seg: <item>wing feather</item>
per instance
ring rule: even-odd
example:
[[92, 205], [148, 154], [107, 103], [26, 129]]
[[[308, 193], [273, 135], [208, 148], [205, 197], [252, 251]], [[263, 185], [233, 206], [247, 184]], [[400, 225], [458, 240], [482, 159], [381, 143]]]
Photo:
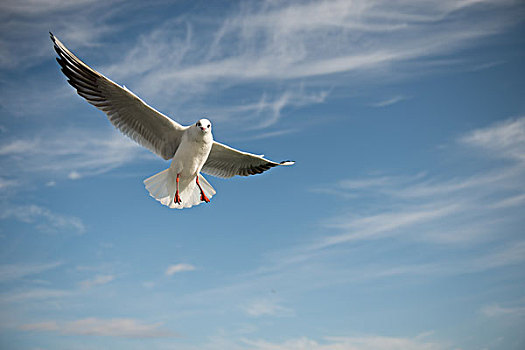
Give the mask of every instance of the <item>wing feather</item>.
[[295, 163], [292, 161], [284, 161], [279, 163], [266, 159], [262, 156], [240, 151], [226, 145], [216, 142], [214, 142], [208, 158], [201, 171], [206, 174], [219, 177], [228, 178], [232, 177], [236, 175], [245, 176], [259, 174], [272, 168], [281, 165], [291, 165]]
[[172, 158], [178, 148], [183, 134], [187, 127], [184, 127], [148, 105], [132, 92], [125, 87], [117, 84], [88, 66], [67, 49], [51, 32], [51, 39], [54, 44], [54, 48], [58, 55], [57, 61], [61, 65], [61, 70], [68, 79], [68, 83], [75, 88], [78, 94], [106, 114], [110, 122], [124, 134], [166, 160]]

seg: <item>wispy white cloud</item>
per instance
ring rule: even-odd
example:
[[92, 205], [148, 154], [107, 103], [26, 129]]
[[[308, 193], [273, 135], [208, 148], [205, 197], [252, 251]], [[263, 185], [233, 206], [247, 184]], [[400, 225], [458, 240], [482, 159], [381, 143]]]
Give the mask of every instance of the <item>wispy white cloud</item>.
[[82, 288], [90, 288], [96, 286], [103, 285], [109, 283], [115, 279], [115, 275], [98, 275], [94, 277], [94, 278], [81, 281], [79, 284]]
[[320, 93], [308, 95], [301, 91], [296, 91], [290, 90], [285, 92], [278, 98], [270, 102], [266, 102], [266, 95], [264, 95], [257, 105], [257, 113], [264, 113], [265, 110], [269, 110], [272, 117], [267, 118], [254, 128], [259, 129], [266, 128], [278, 122], [281, 117], [281, 112], [287, 107], [299, 107], [314, 104], [323, 103], [327, 97], [328, 93], [327, 91], [321, 91]]
[[460, 204], [448, 203], [435, 204], [425, 207], [412, 207], [403, 209], [398, 211], [384, 212], [377, 214], [363, 216], [351, 217], [346, 216], [337, 218], [332, 218], [326, 226], [329, 227], [341, 229], [347, 232], [323, 239], [316, 248], [318, 249], [333, 245], [357, 240], [381, 238], [398, 233], [401, 230], [407, 229], [416, 225], [426, 223], [431, 223], [458, 212], [461, 208]]
[[371, 104], [371, 106], [376, 107], [386, 107], [404, 101], [408, 99], [408, 97], [402, 95], [398, 95], [393, 97]]
[[34, 331], [57, 332], [61, 334], [74, 335], [97, 336], [132, 338], [159, 338], [176, 336], [172, 331], [161, 328], [162, 323], [145, 323], [139, 320], [128, 318], [100, 319], [98, 318], [86, 318], [72, 321], [56, 322], [58, 321], [47, 321], [21, 325], [19, 329], [27, 331]]
[[19, 290], [15, 290], [7, 292], [0, 294], [0, 302], [3, 303], [26, 302], [32, 300], [38, 300], [59, 299], [68, 296], [72, 295], [72, 292], [68, 290], [39, 288], [37, 289]]
[[196, 269], [196, 267], [190, 264], [180, 263], [181, 264], [170, 265], [166, 270], [164, 275], [171, 276], [177, 273], [188, 271], [192, 271]]
[[[214, 43], [214, 50], [222, 52], [223, 60], [215, 60], [215, 69], [203, 69], [209, 77], [214, 72], [234, 78], [296, 78], [330, 74], [372, 67], [379, 64], [391, 64], [392, 62], [446, 52], [469, 39], [479, 38], [498, 30], [504, 25], [499, 17], [479, 18], [487, 26], [481, 32], [478, 23], [460, 23], [451, 15], [459, 8], [467, 8], [475, 4], [465, 4], [459, 7], [457, 1], [448, 1], [444, 4], [412, 2], [391, 3], [386, 1], [371, 2], [361, 1], [330, 1], [326, 2], [295, 2], [284, 4], [266, 3], [258, 7], [243, 9], [237, 16], [225, 20]], [[241, 42], [234, 50], [217, 49], [217, 41], [227, 44], [232, 36]], [[450, 20], [445, 27], [438, 24], [446, 18]], [[422, 40], [431, 36], [435, 40]], [[499, 7], [492, 1], [491, 6]], [[235, 69], [234, 60], [239, 68]], [[208, 64], [202, 67], [213, 67]]]
[[421, 264], [390, 266], [373, 266], [364, 270], [362, 275], [358, 278], [367, 279], [373, 279], [396, 276], [432, 276], [439, 275], [443, 276], [458, 275], [483, 272], [495, 269], [521, 264], [525, 262], [525, 241], [519, 241], [499, 247], [469, 259], [459, 258], [452, 258], [447, 261], [433, 262]]
[[521, 161], [525, 161], [525, 117], [521, 117], [513, 119], [506, 120], [495, 125], [473, 131], [460, 138], [460, 142], [478, 148], [485, 150], [494, 156], [502, 158], [507, 158]]
[[51, 53], [47, 35], [49, 30], [61, 33], [63, 37], [78, 47], [87, 47], [96, 45], [103, 36], [116, 30], [116, 26], [109, 23], [108, 18], [111, 11], [107, 11], [100, 15], [101, 6], [116, 6], [121, 0], [114, 1], [84, 0], [74, 2], [58, 0], [49, 0], [41, 1], [25, 0], [19, 1], [5, 0], [0, 5], [0, 27], [4, 33], [9, 33], [0, 39], [0, 69], [14, 69], [36, 65], [43, 59]]
[[249, 315], [254, 317], [267, 316], [276, 316], [280, 317], [287, 316], [293, 316], [294, 314], [293, 310], [284, 306], [280, 305], [278, 301], [274, 299], [268, 298], [259, 298], [261, 299], [254, 300], [248, 303], [242, 307], [245, 313]]
[[521, 194], [520, 194], [513, 196], [507, 197], [493, 204], [492, 205], [493, 208], [498, 208], [515, 207], [521, 205], [525, 203], [525, 193]]
[[484, 315], [493, 318], [514, 316], [521, 317], [525, 316], [525, 306], [521, 305], [513, 306], [502, 306], [498, 304], [485, 305], [480, 311]]
[[38, 263], [28, 264], [10, 264], [0, 265], [0, 282], [10, 281], [33, 275], [38, 274], [42, 272], [54, 269], [58, 267], [63, 264], [60, 262], [54, 262], [50, 263], [44, 263], [36, 264]]
[[278, 130], [259, 133], [255, 136], [247, 135], [243, 137], [235, 138], [235, 140], [253, 140], [271, 138], [278, 137], [283, 135], [292, 134], [297, 132], [301, 130], [297, 128], [285, 128], [287, 129], [282, 129]]
[[327, 350], [331, 349], [344, 350], [433, 350], [446, 349], [446, 346], [437, 342], [427, 340], [422, 337], [405, 338], [405, 337], [367, 336], [356, 336], [352, 337], [327, 337], [320, 341], [305, 337], [286, 340], [280, 343], [271, 342], [263, 340], [251, 340], [245, 339], [244, 343], [253, 349], [267, 350], [300, 350], [304, 349], [315, 350]]
[[43, 132], [32, 137], [14, 138], [4, 141], [0, 146], [0, 156], [4, 156], [3, 163], [7, 165], [4, 171], [8, 171], [8, 175], [21, 177], [46, 174], [57, 178], [77, 179], [86, 176], [91, 176], [104, 173], [138, 158], [146, 158], [150, 155], [133, 142], [116, 132], [107, 130], [103, 132], [91, 130], [71, 129], [58, 132]]
[[499, 66], [505, 63], [505, 61], [493, 61], [495, 62], [491, 62], [474, 65], [475, 66], [471, 67], [470, 71], [480, 71], [488, 69]]
[[525, 240], [518, 240], [507, 243], [483, 256], [477, 257], [465, 265], [467, 272], [473, 271], [474, 272], [486, 269], [498, 268], [500, 267], [519, 264], [525, 261]]
[[264, 129], [274, 125], [281, 120], [283, 111], [298, 108], [309, 105], [320, 104], [326, 101], [329, 94], [329, 90], [313, 91], [309, 91], [300, 85], [296, 87], [287, 89], [287, 90], [274, 96], [270, 96], [266, 93], [262, 94], [258, 100], [253, 102], [225, 107], [217, 106], [214, 110], [216, 114], [214, 118], [223, 121], [245, 121], [250, 123], [247, 129], [255, 130]]
[[2, 10], [13, 15], [25, 15], [29, 17], [36, 16], [44, 16], [49, 14], [49, 13], [65, 11], [84, 6], [91, 3], [95, 3], [98, 1], [92, 0], [81, 0], [73, 2], [65, 0], [44, 0], [40, 1], [28, 0], [15, 1], [11, 0], [7, 0], [2, 2], [1, 6]]
[[77, 234], [83, 234], [86, 230], [84, 223], [81, 219], [73, 216], [69, 216], [56, 213], [46, 208], [34, 204], [28, 205], [18, 205], [7, 203], [2, 204], [2, 213], [0, 213], [0, 220], [13, 219], [26, 223], [36, 224], [36, 228], [41, 231], [49, 233], [66, 232], [71, 232]]
[[17, 180], [9, 179], [4, 178], [0, 177], [0, 191], [4, 191], [10, 188], [16, 187], [19, 183]]
[[[514, 160], [509, 164], [497, 164], [480, 173], [469, 173], [449, 179], [433, 178], [424, 172], [415, 176], [372, 176], [367, 178], [342, 180], [336, 186], [331, 188], [333, 193], [349, 194], [350, 200], [364, 198], [382, 198], [381, 202], [386, 204], [377, 206], [372, 210], [361, 215], [352, 210], [351, 214], [338, 216], [327, 220], [326, 226], [340, 230], [341, 233], [323, 238], [318, 244], [317, 248], [358, 240], [373, 239], [402, 235], [414, 239], [445, 243], [455, 243], [480, 241], [500, 235], [498, 229], [502, 224], [501, 210], [522, 206], [525, 200], [522, 184], [525, 178], [525, 168], [522, 162], [525, 157], [525, 117], [512, 119], [472, 131], [459, 138], [461, 147], [466, 144], [476, 149], [478, 153], [489, 151], [492, 157]], [[484, 159], [489, 162], [494, 158]]]
[[[434, 350], [459, 349], [443, 342], [432, 340], [434, 332], [425, 332], [415, 336], [410, 337], [394, 336], [387, 336], [371, 334], [336, 336], [328, 336], [316, 338], [309, 336], [285, 337], [279, 337], [279, 340], [267, 340], [263, 338], [259, 338], [251, 337], [246, 334], [246, 326], [235, 332], [229, 332], [222, 330], [217, 334], [208, 337], [206, 342], [202, 342], [194, 347], [190, 347], [187, 349], [218, 350], [224, 349], [241, 350], [343, 350]], [[251, 327], [247, 327], [249, 332], [253, 331]]]

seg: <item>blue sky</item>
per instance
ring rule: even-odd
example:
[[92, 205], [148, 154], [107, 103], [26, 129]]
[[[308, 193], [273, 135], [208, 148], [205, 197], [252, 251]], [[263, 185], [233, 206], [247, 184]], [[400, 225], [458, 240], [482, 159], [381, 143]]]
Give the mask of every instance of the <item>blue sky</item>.
[[[213, 2], [201, 1], [42, 1], [3, 1], [0, 7], [0, 117], [0, 347], [14, 350], [161, 349], [251, 349], [262, 350], [523, 349], [525, 345], [525, 186], [525, 6], [513, 0], [367, 1], [278, 2], [274, 1]], [[227, 180], [207, 177], [217, 191], [211, 203], [181, 211], [167, 209], [149, 197], [141, 182], [169, 165], [119, 134], [100, 112], [77, 96], [60, 72], [47, 31], [51, 31], [89, 65], [136, 93], [151, 105], [185, 125], [205, 116], [213, 122], [215, 140], [277, 160], [294, 159], [294, 167], [274, 169], [260, 176]]]

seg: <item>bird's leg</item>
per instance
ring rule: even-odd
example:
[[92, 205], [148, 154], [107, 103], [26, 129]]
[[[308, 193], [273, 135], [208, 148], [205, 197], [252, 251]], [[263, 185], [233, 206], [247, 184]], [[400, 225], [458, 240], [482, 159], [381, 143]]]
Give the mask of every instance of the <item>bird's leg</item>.
[[210, 202], [210, 200], [205, 194], [200, 185], [199, 180], [197, 175], [196, 177], [196, 183], [200, 190], [201, 196], [201, 201], [208, 203]]
[[174, 203], [179, 204], [182, 202], [179, 193], [179, 180], [180, 174], [177, 174], [176, 181], [176, 191], [174, 199]]

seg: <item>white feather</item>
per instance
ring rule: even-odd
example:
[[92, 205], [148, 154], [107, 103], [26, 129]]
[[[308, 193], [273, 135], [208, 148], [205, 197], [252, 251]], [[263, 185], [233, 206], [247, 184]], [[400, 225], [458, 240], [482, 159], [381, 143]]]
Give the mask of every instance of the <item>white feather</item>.
[[[169, 168], [150, 177], [144, 181], [145, 186], [151, 196], [162, 204], [171, 208], [182, 209], [191, 207], [202, 203], [200, 195], [200, 191], [195, 181], [188, 181], [187, 179], [179, 182], [179, 194], [181, 198], [181, 204], [174, 203], [174, 199], [176, 188], [176, 174], [172, 168]], [[201, 174], [198, 174], [200, 184], [206, 196], [210, 199], [215, 195], [216, 191]]]

